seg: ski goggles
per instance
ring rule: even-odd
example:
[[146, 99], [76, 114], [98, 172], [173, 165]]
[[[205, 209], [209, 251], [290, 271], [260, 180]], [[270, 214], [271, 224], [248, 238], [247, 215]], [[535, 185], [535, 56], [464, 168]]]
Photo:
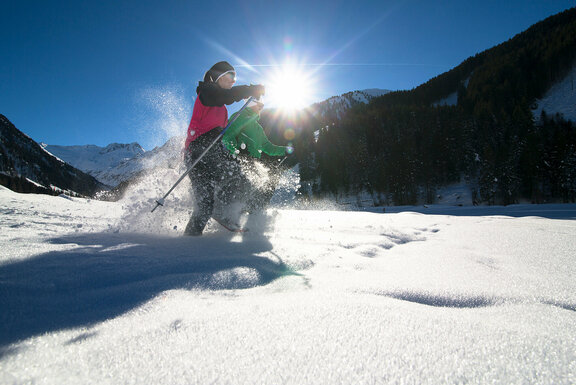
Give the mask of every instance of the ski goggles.
[[236, 80], [236, 75], [235, 71], [230, 70], [223, 73], [219, 76], [218, 77], [215, 81], [216, 82], [221, 78], [225, 76], [229, 77], [229, 78], [235, 82]]

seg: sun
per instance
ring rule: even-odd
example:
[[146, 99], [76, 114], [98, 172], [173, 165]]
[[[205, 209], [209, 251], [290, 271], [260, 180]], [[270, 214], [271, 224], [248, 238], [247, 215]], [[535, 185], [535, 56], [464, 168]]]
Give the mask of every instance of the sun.
[[298, 110], [309, 106], [313, 101], [314, 86], [311, 74], [304, 71], [302, 67], [298, 67], [294, 65], [286, 64], [276, 67], [270, 74], [264, 84], [266, 87], [266, 107], [276, 108], [284, 110]]

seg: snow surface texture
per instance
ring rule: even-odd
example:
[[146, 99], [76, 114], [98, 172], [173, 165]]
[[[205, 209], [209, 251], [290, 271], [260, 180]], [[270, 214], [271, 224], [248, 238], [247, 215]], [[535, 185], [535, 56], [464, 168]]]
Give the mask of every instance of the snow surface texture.
[[[186, 188], [177, 188], [165, 206], [150, 214], [151, 203], [166, 191], [152, 174], [148, 185], [142, 184], [121, 202], [113, 203], [75, 198], [17, 194], [0, 186], [0, 382], [4, 384], [271, 384], [437, 384], [441, 383], [508, 384], [576, 384], [576, 223], [574, 219], [548, 219], [548, 207], [553, 217], [574, 218], [576, 205], [499, 207], [499, 215], [482, 208], [467, 208], [466, 215], [441, 215], [442, 208], [428, 207], [439, 215], [425, 215], [411, 211], [384, 213], [351, 211], [271, 210], [247, 233], [237, 236], [212, 225], [203, 237], [181, 237], [191, 199]], [[522, 215], [522, 208], [538, 207], [540, 217]]]
[[542, 99], [536, 101], [533, 110], [534, 119], [538, 122], [540, 119], [543, 109], [549, 117], [552, 117], [559, 113], [565, 120], [576, 122], [576, 62], [571, 70], [563, 79], [552, 86], [546, 93]]

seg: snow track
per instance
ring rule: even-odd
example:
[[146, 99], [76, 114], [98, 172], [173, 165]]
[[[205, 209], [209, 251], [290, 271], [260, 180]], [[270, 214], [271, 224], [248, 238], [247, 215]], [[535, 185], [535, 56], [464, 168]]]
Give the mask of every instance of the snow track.
[[[203, 238], [180, 236], [185, 215], [170, 218], [172, 211], [186, 206], [186, 196], [175, 195], [172, 207], [148, 218], [146, 202], [114, 203], [14, 193], [0, 187], [0, 383], [83, 384], [149, 383], [162, 384], [251, 383], [326, 384], [438, 383], [569, 384], [576, 382], [576, 285], [573, 278], [576, 272], [576, 221], [522, 216], [521, 207], [504, 208], [494, 217], [494, 208], [462, 208], [461, 217], [453, 207], [450, 215], [428, 215], [413, 212], [391, 213], [279, 210], [258, 219], [249, 233], [235, 235], [212, 226]], [[574, 212], [575, 205], [538, 206], [539, 213], [559, 217], [559, 211]]]

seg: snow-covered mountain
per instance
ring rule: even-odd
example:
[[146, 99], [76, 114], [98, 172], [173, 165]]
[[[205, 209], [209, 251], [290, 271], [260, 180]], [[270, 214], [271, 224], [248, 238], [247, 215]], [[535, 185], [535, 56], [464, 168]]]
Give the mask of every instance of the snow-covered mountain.
[[93, 177], [76, 168], [47, 152], [41, 146], [28, 136], [19, 130], [4, 116], [0, 114], [0, 177], [2, 184], [8, 186], [16, 191], [27, 192], [60, 193], [90, 195], [107, 188]]
[[353, 106], [360, 103], [368, 103], [375, 98], [386, 94], [390, 92], [389, 90], [377, 89], [367, 89], [363, 90], [349, 92], [338, 96], [334, 96], [324, 101], [312, 105], [311, 108], [317, 116], [328, 122], [337, 120], [342, 118], [347, 110]]
[[139, 162], [133, 161], [142, 157], [145, 151], [138, 143], [124, 144], [114, 143], [104, 147], [93, 145], [61, 146], [62, 145], [42, 145], [47, 151], [71, 165], [93, 176], [104, 184], [114, 187], [128, 176], [140, 171]]
[[167, 162], [178, 161], [183, 144], [184, 137], [175, 137], [170, 139], [162, 147], [157, 147], [150, 151], [145, 151], [138, 143], [124, 144], [113, 143], [103, 148], [95, 145], [73, 146], [44, 145], [45, 149], [59, 158], [93, 176], [100, 181], [111, 187], [115, 187], [122, 183], [137, 177], [146, 171], [161, 166], [166, 166]]
[[91, 196], [96, 193], [105, 191], [124, 182], [135, 180], [144, 175], [148, 171], [158, 168], [175, 168], [181, 165], [181, 152], [183, 147], [184, 137], [173, 137], [162, 146], [146, 152], [138, 143], [124, 144], [114, 143], [102, 148], [96, 145], [68, 146], [39, 144], [12, 125], [6, 117], [0, 114], [0, 183], [20, 192], [36, 192], [49, 193], [64, 192]]

